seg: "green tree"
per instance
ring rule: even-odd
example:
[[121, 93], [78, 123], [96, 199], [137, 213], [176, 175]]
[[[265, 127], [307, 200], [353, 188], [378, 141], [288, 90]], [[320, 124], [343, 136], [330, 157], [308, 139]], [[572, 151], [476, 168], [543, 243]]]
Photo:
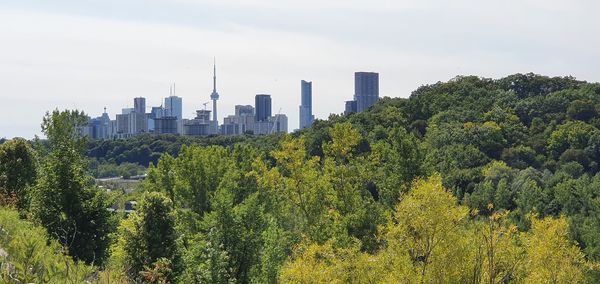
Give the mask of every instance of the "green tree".
[[111, 250], [117, 261], [126, 271], [130, 278], [134, 280], [150, 282], [148, 278], [153, 275], [153, 271], [159, 271], [165, 280], [172, 281], [176, 278], [181, 268], [180, 257], [177, 242], [177, 235], [175, 229], [175, 221], [172, 202], [160, 193], [152, 192], [144, 195], [137, 211], [132, 214], [126, 219], [122, 220], [117, 232], [118, 238]]
[[31, 209], [34, 218], [47, 229], [50, 236], [56, 238], [68, 251], [71, 256], [78, 260], [82, 260], [88, 263], [101, 263], [106, 259], [109, 242], [109, 234], [113, 229], [110, 213], [107, 209], [109, 204], [105, 194], [101, 191], [91, 186], [91, 178], [86, 175], [87, 169], [86, 161], [82, 154], [85, 147], [86, 139], [79, 134], [78, 129], [87, 122], [83, 113], [76, 111], [60, 111], [56, 110], [51, 113], [47, 113], [43, 120], [42, 129], [48, 140], [51, 152], [44, 158], [39, 179], [33, 193]]
[[166, 193], [173, 201], [176, 207], [190, 209], [197, 214], [202, 215], [211, 210], [210, 201], [224, 175], [232, 165], [232, 160], [229, 153], [225, 148], [217, 146], [206, 147], [192, 146], [183, 146], [178, 157], [174, 158], [168, 155], [159, 160], [157, 167], [150, 167], [147, 180], [145, 184], [146, 189], [153, 191], [158, 191]]
[[388, 208], [394, 208], [401, 194], [408, 192], [413, 180], [418, 177], [424, 175], [425, 171], [424, 166], [425, 150], [423, 144], [412, 134], [407, 133], [403, 128], [394, 128], [389, 131], [386, 138], [371, 144], [372, 149], [368, 161], [369, 176], [371, 176], [375, 184], [376, 195], [381, 202]]
[[16, 138], [0, 145], [0, 193], [5, 201], [9, 201], [15, 199], [17, 208], [21, 210], [27, 209], [29, 201], [29, 196], [28, 187], [34, 185], [37, 175], [37, 167], [36, 156], [31, 146], [24, 139]]
[[597, 111], [593, 102], [589, 100], [573, 100], [570, 104], [567, 110], [568, 115], [572, 118], [576, 120], [588, 121], [593, 118], [597, 116]]
[[598, 129], [591, 125], [581, 121], [571, 121], [559, 126], [551, 135], [547, 147], [547, 148], [554, 157], [558, 157], [566, 150], [570, 148], [577, 149], [584, 149], [587, 147], [591, 137], [600, 131]]

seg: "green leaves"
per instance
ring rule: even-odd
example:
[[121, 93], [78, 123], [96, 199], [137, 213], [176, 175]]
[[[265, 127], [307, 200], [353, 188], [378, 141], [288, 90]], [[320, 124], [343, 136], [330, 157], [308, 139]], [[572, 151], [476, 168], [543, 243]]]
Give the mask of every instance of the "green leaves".
[[87, 164], [82, 155], [86, 140], [76, 131], [86, 120], [82, 113], [75, 111], [56, 111], [46, 114], [42, 128], [48, 139], [50, 146], [50, 153], [43, 159], [39, 179], [32, 195], [31, 212], [36, 221], [47, 229], [50, 236], [56, 239], [68, 250], [69, 254], [76, 259], [91, 263], [101, 264], [107, 256], [107, 250], [109, 242], [108, 235], [113, 229], [111, 216], [107, 209], [109, 205], [104, 193], [95, 188], [91, 187], [91, 178], [87, 174]]
[[160, 193], [153, 192], [145, 194], [137, 211], [122, 221], [118, 229], [118, 238], [111, 250], [118, 264], [127, 271], [129, 278], [135, 281], [143, 280], [151, 283], [150, 279], [163, 279], [167, 281], [174, 281], [181, 269], [181, 262], [175, 229], [175, 221], [172, 202]]
[[37, 177], [37, 158], [33, 149], [24, 139], [16, 138], [0, 145], [0, 200], [0, 204], [7, 205], [16, 205], [19, 210], [27, 210], [29, 205], [30, 191], [29, 187], [34, 185]]

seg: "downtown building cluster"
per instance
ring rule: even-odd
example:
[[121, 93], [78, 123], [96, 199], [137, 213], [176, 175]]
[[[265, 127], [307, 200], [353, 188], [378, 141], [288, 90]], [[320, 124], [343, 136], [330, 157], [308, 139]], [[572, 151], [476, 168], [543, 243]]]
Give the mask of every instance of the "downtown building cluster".
[[[170, 89], [170, 96], [166, 97], [160, 106], [146, 108], [146, 99], [142, 97], [134, 98], [134, 108], [122, 108], [121, 113], [116, 115], [115, 119], [111, 119], [105, 109], [101, 116], [90, 119], [88, 125], [81, 129], [82, 134], [94, 139], [121, 139], [143, 134], [170, 134], [190, 136], [229, 135], [240, 135], [247, 134], [262, 135], [280, 132], [288, 132], [288, 119], [286, 115], [281, 113], [281, 109], [274, 115], [272, 111], [272, 100], [269, 94], [257, 94], [253, 105], [236, 105], [234, 114], [223, 117], [223, 123], [219, 125], [217, 113], [218, 108], [217, 103], [219, 96], [216, 86], [216, 67], [214, 67], [213, 84], [213, 90], [210, 96], [212, 103], [212, 111], [206, 109], [206, 103], [203, 109], [197, 110], [194, 118], [189, 119], [183, 118], [183, 98], [176, 96], [174, 84]], [[355, 72], [355, 89], [354, 100], [346, 102], [344, 114], [365, 111], [379, 99], [379, 78], [378, 73], [366, 72]], [[299, 129], [303, 129], [311, 126], [315, 119], [312, 110], [312, 82], [301, 80], [301, 94], [299, 110]]]

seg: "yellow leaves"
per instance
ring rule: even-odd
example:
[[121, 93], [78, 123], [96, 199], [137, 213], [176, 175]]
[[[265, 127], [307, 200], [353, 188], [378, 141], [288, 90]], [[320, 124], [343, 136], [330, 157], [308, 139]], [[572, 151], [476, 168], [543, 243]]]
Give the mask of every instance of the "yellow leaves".
[[568, 224], [564, 215], [557, 219], [548, 218], [540, 219], [534, 216], [531, 218], [532, 224], [531, 232], [525, 235], [525, 245], [527, 253], [527, 275], [525, 279], [526, 283], [582, 283], [584, 280], [585, 260], [583, 254], [577, 246], [568, 239]]
[[495, 131], [500, 131], [501, 129], [501, 127], [495, 122], [491, 121], [487, 121], [483, 123], [483, 127], [488, 128]]
[[[531, 232], [519, 232], [517, 226], [508, 222], [509, 211], [496, 211], [486, 218], [477, 218], [473, 211], [470, 216], [468, 208], [458, 205], [455, 197], [444, 189], [439, 174], [428, 179], [415, 181], [412, 189], [398, 204], [394, 220], [382, 229], [384, 247], [372, 254], [359, 251], [357, 245], [344, 243], [330, 239], [322, 245], [307, 244], [297, 247], [293, 258], [284, 265], [280, 279], [282, 283], [481, 283], [501, 283], [507, 281], [522, 283], [579, 283], [584, 281], [584, 272], [591, 265], [585, 261], [583, 253], [568, 237], [568, 225], [565, 217], [539, 219], [533, 216]], [[493, 211], [494, 205], [489, 203], [488, 210]]]
[[299, 246], [296, 250], [295, 261], [289, 262], [285, 264], [281, 271], [280, 282], [283, 283], [382, 283], [382, 276], [385, 272], [378, 257], [360, 252], [356, 244], [347, 248], [338, 248], [333, 245], [333, 240], [322, 245], [312, 244]]
[[285, 135], [280, 144], [280, 150], [273, 151], [271, 154], [276, 160], [278, 164], [290, 170], [295, 169], [299, 169], [302, 165], [305, 159], [306, 155], [305, 145], [305, 141], [303, 137], [296, 139], [289, 135]]
[[396, 219], [401, 220], [406, 220], [408, 225], [413, 227], [417, 230], [422, 230], [430, 232], [439, 232], [450, 229], [455, 226], [459, 222], [468, 216], [469, 212], [468, 208], [463, 206], [458, 206], [456, 198], [449, 192], [444, 189], [442, 185], [442, 180], [439, 175], [435, 175], [426, 180], [419, 180], [415, 181], [413, 188], [398, 206], [396, 214]]
[[463, 237], [464, 223], [469, 215], [468, 207], [458, 205], [455, 197], [444, 189], [440, 175], [434, 175], [428, 179], [415, 181], [412, 189], [406, 197], [399, 203], [395, 217], [397, 224], [391, 225], [388, 241], [393, 244], [398, 243], [389, 247], [394, 247], [398, 250], [404, 249], [409, 251], [414, 263], [414, 268], [418, 273], [421, 281], [431, 282], [442, 281], [440, 277], [453, 278], [461, 278], [463, 268], [460, 261], [453, 265], [447, 264], [467, 252], [464, 247], [457, 246]]
[[352, 149], [357, 146], [360, 141], [361, 137], [359, 132], [353, 128], [351, 123], [347, 122], [343, 123], [339, 123], [334, 125], [329, 131], [332, 141], [323, 146], [325, 153], [329, 156], [340, 158], [349, 158], [351, 153]]

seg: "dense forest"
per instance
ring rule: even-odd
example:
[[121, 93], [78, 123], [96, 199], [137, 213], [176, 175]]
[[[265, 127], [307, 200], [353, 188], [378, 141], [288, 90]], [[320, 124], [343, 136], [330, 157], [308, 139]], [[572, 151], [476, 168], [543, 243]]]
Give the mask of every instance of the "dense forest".
[[[326, 120], [317, 120], [312, 128], [288, 135], [253, 137], [212, 137], [203, 139], [146, 136], [123, 140], [90, 142], [77, 134], [76, 128], [85, 122], [85, 116], [77, 111], [55, 111], [47, 114], [41, 126], [48, 141], [32, 143], [21, 139], [3, 140], [0, 149], [0, 282], [101, 283], [599, 283], [600, 275], [600, 84], [583, 82], [570, 77], [551, 78], [533, 74], [517, 74], [496, 80], [469, 76], [420, 87], [407, 98], [383, 98], [368, 111], [347, 116], [332, 115]], [[128, 195], [100, 190], [93, 182], [90, 158], [101, 164], [138, 164], [148, 168], [142, 191]], [[139, 203], [134, 214], [106, 211], [116, 200], [134, 199]]]

